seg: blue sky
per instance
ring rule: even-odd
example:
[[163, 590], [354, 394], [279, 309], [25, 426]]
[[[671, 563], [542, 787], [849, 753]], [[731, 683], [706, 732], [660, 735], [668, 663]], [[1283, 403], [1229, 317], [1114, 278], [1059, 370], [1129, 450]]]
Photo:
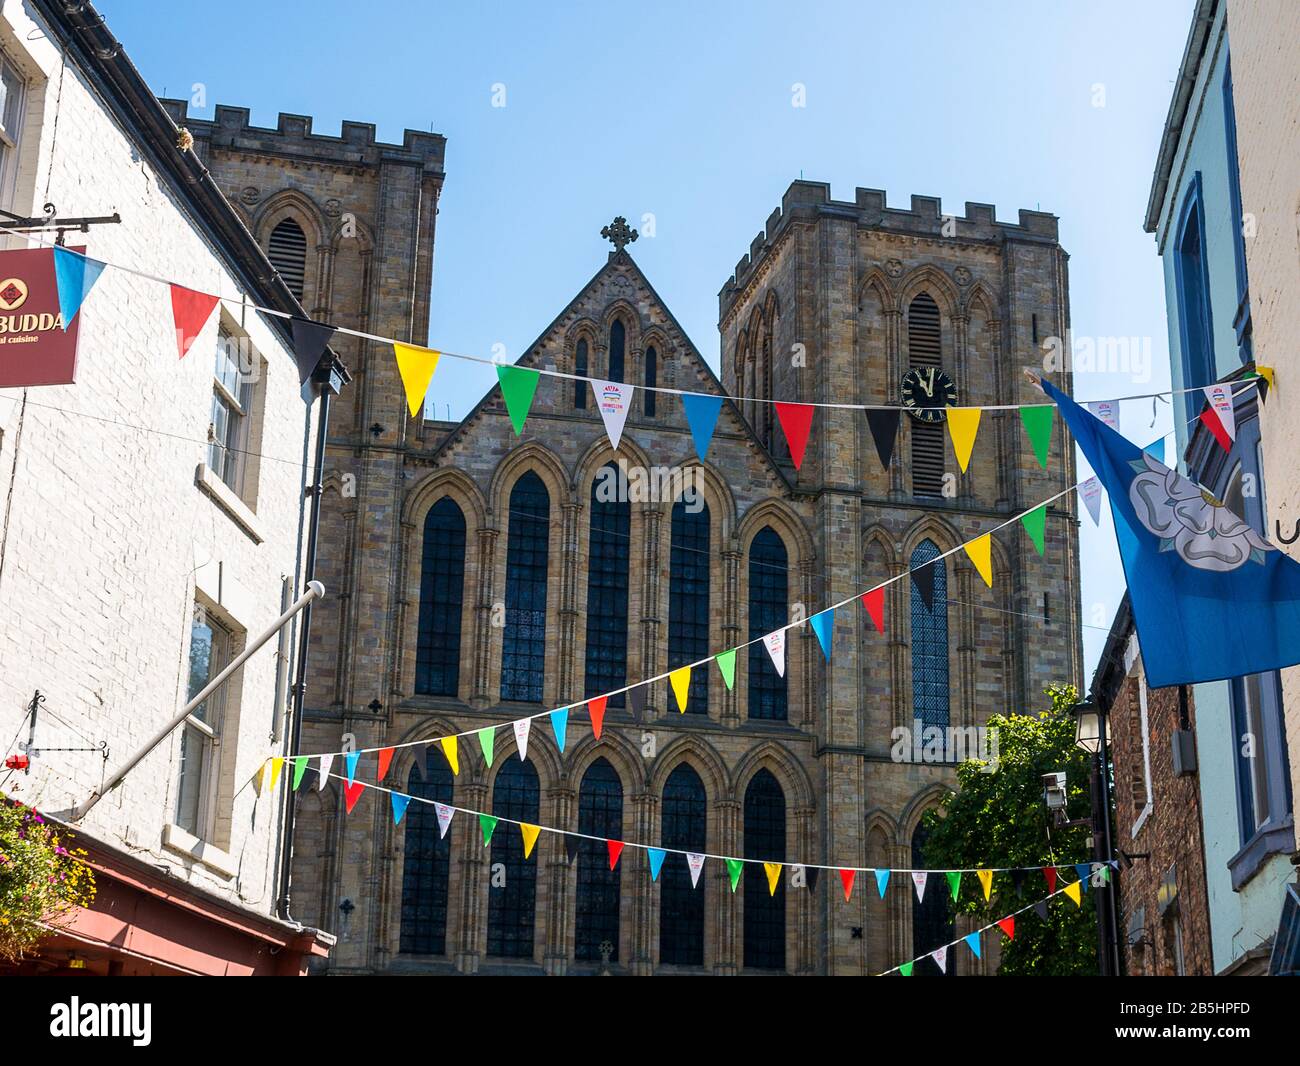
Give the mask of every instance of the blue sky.
[[[718, 367], [717, 293], [794, 178], [829, 182], [836, 199], [852, 200], [855, 186], [885, 189], [891, 203], [906, 207], [911, 193], [941, 196], [945, 211], [961, 214], [965, 200], [994, 203], [1000, 219], [1014, 221], [1019, 207], [1055, 212], [1068, 253], [1074, 336], [1136, 338], [1150, 349], [1150, 372], [1076, 374], [1078, 399], [1106, 398], [1168, 387], [1167, 332], [1159, 259], [1142, 223], [1158, 144], [1194, 0], [1127, 2], [876, 2], [591, 4], [352, 2], [275, 3], [224, 0], [218, 17], [208, 5], [158, 5], [137, 0], [101, 0], [99, 7], [154, 90], [185, 98], [202, 84], [209, 117], [216, 102], [249, 107], [255, 124], [274, 126], [279, 111], [312, 115], [316, 131], [337, 135], [342, 119], [373, 122], [381, 139], [401, 141], [403, 128], [434, 130], [448, 137], [445, 185], [436, 240], [431, 341], [447, 350], [486, 354], [499, 342], [516, 358], [602, 263], [608, 249], [598, 230], [616, 214], [655, 217], [655, 233], [632, 246], [635, 257], [701, 351]], [[1097, 531], [1085, 517], [1082, 536], [1083, 623], [1089, 672], [1124, 587], [1109, 520]], [[440, 413], [460, 417], [491, 383], [487, 369], [443, 360], [433, 392]], [[1144, 442], [1170, 427], [1168, 408], [1147, 401], [1125, 405], [1123, 432]], [[806, 107], [791, 106], [795, 84], [806, 86]], [[492, 107], [497, 85], [505, 86], [505, 107]]]

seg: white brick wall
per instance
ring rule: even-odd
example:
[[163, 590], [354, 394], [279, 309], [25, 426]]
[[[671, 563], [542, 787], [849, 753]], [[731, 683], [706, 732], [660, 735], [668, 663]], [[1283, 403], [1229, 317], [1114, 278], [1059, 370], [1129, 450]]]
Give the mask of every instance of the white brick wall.
[[[0, 577], [0, 743], [18, 734], [34, 689], [45, 694], [37, 734], [39, 747], [68, 747], [106, 740], [111, 751], [107, 766], [93, 753], [51, 754], [36, 761], [31, 775], [12, 774], [0, 788], [48, 811], [71, 808], [185, 702], [190, 621], [197, 588], [206, 593], [250, 636], [280, 614], [282, 578], [296, 575], [307, 416], [290, 353], [260, 315], [236, 314], [267, 367], [256, 520], [260, 544], [194, 482], [196, 467], [206, 459], [217, 315], [183, 361], [177, 361], [167, 286], [109, 268], [83, 304], [77, 384], [34, 390], [0, 390], [0, 507], [9, 506]], [[89, 255], [234, 297], [242, 291], [166, 186], [139, 154], [72, 64], [63, 73], [56, 134], [53, 119], [60, 78], [59, 54], [18, 1], [3, 0], [0, 47], [33, 78], [14, 211], [37, 214], [47, 198], [65, 215], [122, 214], [122, 225], [98, 227], [84, 239]], [[87, 831], [215, 892], [267, 913], [273, 907], [275, 804], [245, 788], [233, 796], [223, 822], [230, 835], [227, 853], [199, 861], [163, 843], [175, 804], [180, 732], [156, 750], [86, 818]], [[276, 647], [274, 640], [253, 658], [236, 681], [239, 729], [223, 737], [226, 794], [245, 784], [274, 746]]]

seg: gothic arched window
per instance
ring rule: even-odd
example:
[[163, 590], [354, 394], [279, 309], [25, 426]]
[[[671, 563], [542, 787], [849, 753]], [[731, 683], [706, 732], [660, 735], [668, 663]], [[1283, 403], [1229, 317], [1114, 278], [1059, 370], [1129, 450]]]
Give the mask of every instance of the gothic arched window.
[[[504, 872], [503, 883], [489, 888], [487, 951], [488, 956], [520, 958], [532, 958], [534, 953], [537, 864], [537, 854], [525, 860], [522, 836], [517, 825], [500, 822], [492, 835], [491, 862], [493, 867], [500, 865]], [[537, 773], [529, 761], [511, 758], [502, 763], [493, 788], [492, 814], [499, 818], [535, 824], [539, 821], [539, 787]]]
[[[672, 507], [671, 522], [668, 651], [668, 664], [670, 669], [707, 658], [709, 653], [710, 607], [710, 513], [702, 498], [697, 496], [698, 510], [688, 507], [686, 501], [680, 500]], [[692, 671], [687, 704], [688, 713], [708, 714], [708, 670], [697, 669]]]
[[[588, 342], [585, 338], [578, 340], [575, 349], [575, 375], [581, 378], [585, 378], [589, 372]], [[587, 397], [590, 384], [584, 380], [574, 381], [574, 408], [584, 410], [587, 406]]]
[[658, 383], [658, 361], [657, 350], [653, 345], [646, 349], [644, 360], [644, 380], [645, 390], [643, 394], [643, 412], [646, 417], [655, 417], [657, 394], [654, 390]]
[[[628, 647], [628, 608], [630, 541], [630, 505], [622, 471], [614, 464], [606, 464], [593, 479], [591, 494], [586, 639], [585, 695], [588, 699], [625, 685]], [[610, 706], [624, 706], [624, 694], [610, 697]]]
[[[609, 869], [608, 850], [604, 840], [581, 839], [579, 845], [576, 894], [575, 959], [599, 962], [602, 958], [601, 943], [607, 940], [612, 945], [611, 962], [619, 959], [619, 923], [621, 864], [613, 870]], [[618, 774], [606, 759], [595, 760], [584, 774], [579, 793], [579, 833], [607, 839], [623, 840], [623, 789]]]
[[[693, 887], [690, 871], [685, 856], [670, 853], [665, 859], [660, 875], [660, 963], [667, 965], [703, 966], [704, 957], [705, 882]], [[707, 800], [704, 788], [697, 773], [689, 764], [683, 763], [675, 768], [665, 782], [662, 803], [662, 847], [703, 854], [706, 847]]]
[[615, 319], [610, 328], [609, 355], [609, 380], [619, 382], [624, 381], [625, 367], [626, 341], [626, 329], [621, 319]]
[[505, 624], [502, 642], [503, 649], [501, 696], [503, 700], [538, 702], [542, 699], [546, 640], [546, 613], [549, 543], [549, 496], [545, 486], [536, 473], [529, 471], [518, 479], [509, 498], [509, 526], [506, 569]]
[[[446, 955], [446, 934], [451, 840], [441, 836], [434, 806], [427, 802], [414, 802], [409, 805], [405, 820], [404, 855], [401, 904], [400, 951], [405, 954]], [[423, 775], [414, 764], [408, 775], [407, 794], [416, 798], [448, 804], [453, 803], [453, 774], [441, 755], [427, 751]]]
[[301, 301], [304, 297], [307, 250], [307, 239], [302, 227], [293, 218], [285, 217], [272, 229], [268, 243], [267, 256], [295, 297]]
[[[783, 970], [785, 966], [785, 886], [783, 877], [778, 883], [774, 895], [770, 892], [764, 867], [752, 863], [746, 865], [744, 876], [744, 966], [752, 968]], [[768, 770], [762, 768], [750, 781], [744, 800], [744, 846], [746, 859], [785, 863], [786, 807], [784, 794], [778, 782]]]
[[[941, 946], [951, 943], [955, 936], [955, 926], [949, 911], [946, 879], [935, 880], [935, 874], [928, 878], [923, 902], [913, 902], [913, 957], [917, 959], [913, 972], [917, 976], [938, 975], [942, 972], [929, 953]], [[928, 833], [923, 824], [918, 824], [912, 838], [912, 865], [914, 869], [926, 869], [924, 851]], [[950, 951], [946, 971], [949, 976], [955, 973], [955, 959]]]
[[[913, 717], [920, 720], [923, 726], [935, 726], [946, 729], [949, 724], [948, 598], [946, 565], [937, 546], [928, 539], [921, 542], [911, 554], [910, 567], [914, 571], [928, 563], [932, 581], [923, 574], [920, 582], [912, 578], [910, 603], [913, 698]], [[921, 588], [932, 587], [932, 594], [928, 605]]]
[[[941, 422], [925, 422], [910, 419], [913, 489], [915, 496], [942, 496], [945, 459], [944, 429]], [[942, 367], [940, 312], [937, 303], [928, 293], [921, 292], [910, 302], [908, 309], [908, 362], [911, 367]]]
[[424, 529], [416, 656], [415, 692], [421, 694], [455, 696], [458, 690], [466, 541], [465, 520], [460, 508], [450, 497], [443, 497], [426, 514]]
[[770, 527], [764, 527], [751, 542], [749, 554], [749, 639], [754, 642], [748, 648], [748, 717], [756, 719], [783, 720], [787, 718], [787, 679], [778, 673], [766, 648], [759, 638], [785, 624], [788, 619], [788, 570], [786, 549], [779, 535]]

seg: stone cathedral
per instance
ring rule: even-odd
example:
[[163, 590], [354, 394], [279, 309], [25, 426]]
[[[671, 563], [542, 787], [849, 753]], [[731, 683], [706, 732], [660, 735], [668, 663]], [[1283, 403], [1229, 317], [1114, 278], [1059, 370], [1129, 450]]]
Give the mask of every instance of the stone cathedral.
[[[948, 217], [933, 197], [890, 208], [876, 189], [836, 202], [825, 184], [795, 181], [719, 292], [719, 377], [638, 268], [626, 225], [607, 227], [613, 250], [592, 238], [593, 273], [523, 354], [521, 365], [726, 397], [705, 462], [699, 462], [679, 397], [638, 389], [618, 452], [611, 449], [589, 385], [543, 376], [522, 436], [515, 435], [496, 384], [461, 422], [410, 419], [389, 347], [352, 342], [338, 348], [354, 374], [332, 417], [319, 575], [330, 593], [314, 617], [302, 751], [336, 751], [346, 733], [362, 748], [422, 741], [569, 705], [730, 648], [928, 561], [1074, 483], [1073, 451], [1057, 431], [1043, 472], [1013, 412], [985, 412], [968, 473], [959, 472], [940, 409], [904, 414], [887, 470], [861, 412], [819, 409], [798, 471], [769, 400], [898, 404], [909, 372], [943, 382], [958, 405], [1038, 402], [1019, 368], [1039, 362], [1041, 342], [1068, 329], [1067, 263], [1053, 215], [1025, 210], [1010, 224], [982, 203]], [[563, 752], [540, 718], [520, 760], [511, 728], [498, 729], [491, 767], [472, 736], [461, 738], [458, 776], [436, 746], [399, 748], [384, 784], [468, 810], [666, 848], [777, 861], [902, 868], [923, 866], [920, 817], [954, 785], [955, 750], [927, 754], [907, 740], [918, 727], [964, 729], [1006, 710], [1040, 709], [1049, 682], [1081, 680], [1076, 503], [1069, 494], [1049, 508], [1043, 557], [1017, 529], [994, 534], [991, 590], [961, 552], [934, 563], [931, 597], [905, 579], [886, 588], [883, 634], [860, 607], [838, 611], [829, 663], [807, 624], [790, 631], [784, 677], [759, 643], [738, 653], [732, 689], [716, 670], [695, 670], [684, 714], [664, 681], [610, 703], [600, 740], [575, 710]], [[514, 826], [501, 825], [485, 849], [475, 817], [458, 813], [443, 839], [432, 806], [412, 803], [399, 827], [381, 793], [366, 794], [349, 816], [334, 785], [298, 793], [293, 916], [338, 934], [331, 973], [872, 974], [964, 934], [938, 889], [919, 904], [904, 874], [880, 898], [868, 874], [847, 903], [835, 872], [770, 893], [760, 867], [750, 867], [733, 894], [723, 863], [711, 859], [695, 888], [683, 857], [671, 854], [652, 883], [645, 852], [629, 848], [611, 872], [603, 845], [543, 833], [529, 858]], [[314, 134], [309, 119], [282, 115], [277, 129], [250, 127], [246, 110], [219, 107], [212, 121], [186, 118], [181, 102], [168, 107], [195, 135], [197, 152], [318, 319], [425, 344], [436, 215], [443, 178], [443, 138], [408, 131], [402, 145], [376, 143], [373, 127], [345, 122], [340, 138]], [[656, 467], [676, 472], [667, 491], [600, 493]], [[982, 973], [997, 965], [993, 949], [980, 961], [958, 952], [948, 971]]]

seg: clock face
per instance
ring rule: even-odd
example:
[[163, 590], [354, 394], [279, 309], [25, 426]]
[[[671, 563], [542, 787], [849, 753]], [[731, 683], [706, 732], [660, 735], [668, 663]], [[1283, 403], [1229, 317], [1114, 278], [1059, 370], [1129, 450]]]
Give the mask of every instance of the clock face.
[[903, 405], [913, 417], [926, 422], [941, 422], [946, 416], [945, 408], [956, 405], [957, 395], [956, 386], [950, 377], [941, 369], [930, 367], [918, 368], [914, 367], [902, 378], [901, 395]]

